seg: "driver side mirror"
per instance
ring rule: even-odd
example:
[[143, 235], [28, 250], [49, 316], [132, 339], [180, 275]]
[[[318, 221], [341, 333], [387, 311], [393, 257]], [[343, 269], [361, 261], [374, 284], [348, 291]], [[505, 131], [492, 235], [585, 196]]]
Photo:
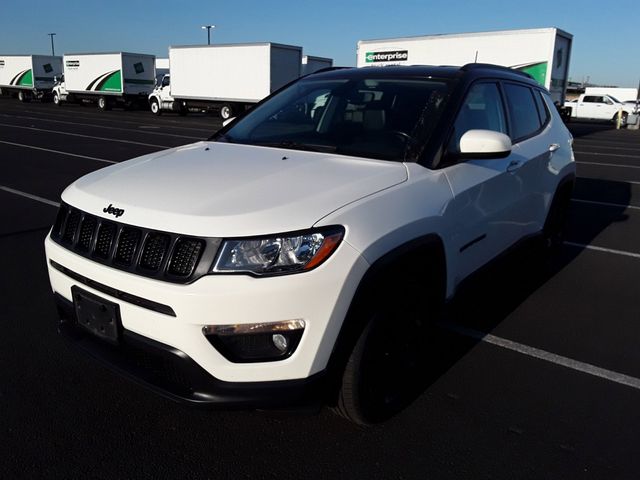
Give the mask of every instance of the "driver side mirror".
[[489, 159], [495, 159], [507, 157], [511, 153], [512, 147], [512, 143], [510, 137], [503, 133], [489, 130], [474, 129], [464, 133], [460, 139], [460, 155], [464, 158]]

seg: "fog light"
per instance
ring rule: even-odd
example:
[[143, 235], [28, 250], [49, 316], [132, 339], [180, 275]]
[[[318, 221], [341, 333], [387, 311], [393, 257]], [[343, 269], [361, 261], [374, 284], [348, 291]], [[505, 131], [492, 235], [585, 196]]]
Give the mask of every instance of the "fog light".
[[288, 341], [286, 337], [284, 335], [280, 334], [275, 334], [272, 336], [272, 340], [275, 347], [282, 352], [286, 351], [288, 347]]
[[296, 349], [302, 336], [305, 326], [305, 322], [299, 319], [279, 322], [264, 323], [208, 326], [203, 326], [203, 332], [208, 341], [228, 360], [238, 363], [275, 361], [284, 359], [292, 355]]

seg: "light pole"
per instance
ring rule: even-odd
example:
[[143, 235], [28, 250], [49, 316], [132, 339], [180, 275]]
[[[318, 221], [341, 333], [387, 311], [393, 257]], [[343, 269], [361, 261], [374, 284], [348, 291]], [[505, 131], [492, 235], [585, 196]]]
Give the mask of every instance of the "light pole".
[[200, 28], [208, 30], [207, 31], [207, 37], [208, 43], [206, 44], [210, 45], [211, 44], [210, 39], [210, 30], [213, 28], [215, 28], [215, 25], [204, 25]]
[[55, 56], [54, 45], [54, 39], [53, 37], [57, 34], [55, 33], [49, 33], [46, 35], [49, 35], [51, 39], [51, 44], [52, 56]]

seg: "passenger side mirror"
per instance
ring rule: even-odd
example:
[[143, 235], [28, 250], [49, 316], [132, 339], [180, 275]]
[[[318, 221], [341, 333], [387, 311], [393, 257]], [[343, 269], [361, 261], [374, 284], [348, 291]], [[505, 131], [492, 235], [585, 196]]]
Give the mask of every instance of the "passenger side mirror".
[[474, 129], [470, 130], [463, 134], [460, 140], [460, 157], [467, 158], [494, 159], [507, 157], [511, 152], [512, 147], [511, 138], [503, 133], [489, 130]]
[[236, 117], [232, 117], [228, 119], [223, 121], [222, 124], [223, 127], [227, 126], [230, 123], [234, 121]]

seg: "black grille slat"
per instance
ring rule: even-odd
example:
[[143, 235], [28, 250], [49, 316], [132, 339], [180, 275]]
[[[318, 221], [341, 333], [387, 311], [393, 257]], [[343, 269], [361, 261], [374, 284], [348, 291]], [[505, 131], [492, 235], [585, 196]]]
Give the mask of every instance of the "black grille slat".
[[171, 232], [164, 232], [126, 224], [81, 211], [62, 202], [51, 233], [51, 239], [68, 250], [102, 264], [134, 274], [168, 282], [184, 284], [190, 283], [208, 274], [222, 240], [218, 238], [204, 237], [190, 237]]
[[113, 242], [116, 232], [116, 224], [109, 222], [102, 222], [99, 228], [97, 238], [94, 254], [97, 257], [104, 259], [108, 259], [109, 257], [111, 246]]
[[88, 215], [85, 215], [80, 227], [80, 231], [78, 239], [77, 248], [86, 252], [90, 250], [97, 223], [96, 217]]
[[165, 234], [152, 233], [148, 235], [142, 251], [140, 262], [140, 266], [145, 269], [156, 271], [160, 268], [170, 242], [170, 237]]
[[199, 259], [202, 250], [204, 246], [204, 242], [201, 240], [190, 238], [180, 238], [176, 243], [170, 261], [168, 271], [171, 275], [182, 276], [186, 277], [192, 274]]
[[138, 229], [124, 227], [121, 232], [118, 241], [117, 247], [114, 256], [114, 261], [119, 264], [125, 266], [131, 266], [141, 237], [141, 231]]
[[69, 243], [73, 243], [76, 231], [79, 225], [81, 217], [81, 213], [76, 210], [72, 210], [68, 215], [62, 238], [65, 242]]
[[62, 230], [66, 217], [68, 213], [68, 209], [62, 206], [58, 211], [54, 225], [52, 231], [53, 235], [58, 236], [62, 235]]

